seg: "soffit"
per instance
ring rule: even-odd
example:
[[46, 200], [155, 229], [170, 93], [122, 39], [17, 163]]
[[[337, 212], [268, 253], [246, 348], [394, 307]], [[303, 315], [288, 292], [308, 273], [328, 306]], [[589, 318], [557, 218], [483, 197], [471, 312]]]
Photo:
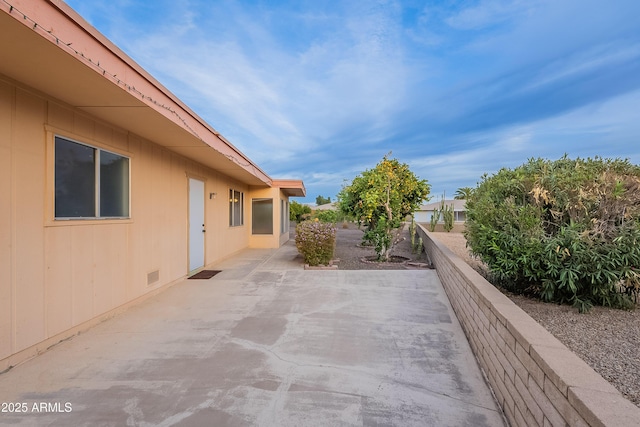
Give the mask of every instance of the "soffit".
[[283, 193], [289, 197], [302, 197], [306, 196], [306, 189], [304, 185], [303, 181], [299, 180], [283, 179], [277, 180], [273, 180], [272, 185], [279, 188]]

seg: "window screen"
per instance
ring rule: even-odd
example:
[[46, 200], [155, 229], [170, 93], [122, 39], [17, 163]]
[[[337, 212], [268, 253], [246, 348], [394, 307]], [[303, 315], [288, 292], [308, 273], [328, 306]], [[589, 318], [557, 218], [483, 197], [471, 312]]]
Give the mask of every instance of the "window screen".
[[252, 234], [273, 234], [273, 199], [252, 199]]
[[283, 199], [281, 199], [281, 216], [280, 214], [281, 220], [281, 234], [283, 234], [289, 231], [289, 202]]
[[236, 190], [230, 189], [229, 192], [229, 226], [239, 226], [243, 225], [244, 219], [243, 207], [244, 205], [244, 193]]
[[127, 217], [129, 213], [129, 159], [125, 157], [105, 151], [100, 151], [100, 216], [105, 217]]

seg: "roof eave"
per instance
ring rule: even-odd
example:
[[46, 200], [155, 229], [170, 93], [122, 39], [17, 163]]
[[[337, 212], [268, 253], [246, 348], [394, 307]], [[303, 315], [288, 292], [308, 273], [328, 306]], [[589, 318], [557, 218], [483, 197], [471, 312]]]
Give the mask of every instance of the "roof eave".
[[272, 186], [280, 189], [283, 193], [289, 197], [306, 197], [306, 189], [304, 185], [303, 181], [299, 180], [283, 179], [274, 179], [272, 182]]
[[0, 1], [0, 51], [4, 55], [0, 65], [0, 73], [16, 81], [108, 123], [137, 135], [249, 185], [272, 185], [272, 179], [253, 162], [185, 105], [181, 101], [61, 0], [44, 0], [40, 2], [22, 2], [19, 8]]

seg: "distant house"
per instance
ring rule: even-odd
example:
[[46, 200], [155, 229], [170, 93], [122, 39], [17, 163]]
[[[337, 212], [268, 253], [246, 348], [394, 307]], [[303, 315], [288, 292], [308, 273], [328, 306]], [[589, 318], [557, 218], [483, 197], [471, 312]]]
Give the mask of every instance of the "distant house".
[[26, 359], [127, 306], [162, 289], [215, 262], [248, 247], [277, 248], [289, 239], [289, 198], [306, 196], [302, 180], [274, 180], [61, 0], [0, 1], [0, 225], [0, 372]]
[[[433, 215], [436, 209], [439, 210], [442, 205], [442, 201], [438, 201], [423, 205], [414, 213], [414, 218], [416, 222], [426, 223], [430, 223]], [[453, 206], [454, 212], [454, 221], [458, 223], [464, 223], [466, 220], [466, 207], [465, 209], [466, 200], [459, 200], [456, 199], [452, 200], [445, 200], [444, 203], [448, 206]], [[439, 222], [443, 222], [442, 215], [439, 216]]]

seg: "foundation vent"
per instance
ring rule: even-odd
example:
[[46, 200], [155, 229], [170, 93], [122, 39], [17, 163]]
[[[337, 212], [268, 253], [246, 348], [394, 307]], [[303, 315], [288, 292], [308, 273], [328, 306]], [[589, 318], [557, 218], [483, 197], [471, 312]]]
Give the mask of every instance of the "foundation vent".
[[147, 274], [147, 285], [150, 285], [154, 283], [159, 281], [159, 270], [155, 270]]

